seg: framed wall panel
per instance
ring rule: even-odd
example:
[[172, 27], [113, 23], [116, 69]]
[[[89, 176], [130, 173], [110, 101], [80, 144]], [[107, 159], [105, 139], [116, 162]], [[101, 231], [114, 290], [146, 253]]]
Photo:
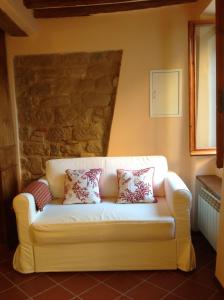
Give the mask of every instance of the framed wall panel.
[[150, 73], [150, 117], [154, 118], [159, 117], [182, 117], [182, 69], [170, 69], [168, 70], [151, 70]]

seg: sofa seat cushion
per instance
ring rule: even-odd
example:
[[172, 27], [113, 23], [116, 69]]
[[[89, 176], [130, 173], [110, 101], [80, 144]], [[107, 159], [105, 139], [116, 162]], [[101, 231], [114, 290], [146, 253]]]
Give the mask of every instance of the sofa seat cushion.
[[55, 201], [45, 206], [44, 211], [39, 213], [31, 226], [31, 231], [32, 237], [36, 245], [54, 244], [86, 243], [108, 241], [140, 241], [163, 240], [173, 239], [175, 235], [175, 223], [164, 198], [159, 198], [157, 203], [122, 204], [118, 204], [108, 200], [98, 204], [91, 204], [61, 205], [61, 200]]

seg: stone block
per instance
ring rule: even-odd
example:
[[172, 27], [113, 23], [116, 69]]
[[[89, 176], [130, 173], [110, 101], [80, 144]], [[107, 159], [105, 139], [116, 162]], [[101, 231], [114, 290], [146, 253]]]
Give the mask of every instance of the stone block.
[[30, 104], [31, 108], [32, 106], [32, 110], [35, 109], [39, 110], [37, 109], [39, 109], [39, 105], [41, 105], [41, 101], [40, 97], [36, 96], [33, 96], [29, 98]]
[[94, 124], [102, 121], [103, 119], [104, 118], [97, 116], [99, 115], [92, 115], [92, 119], [91, 119]]
[[29, 110], [29, 109], [33, 111], [35, 109], [37, 109], [40, 103], [40, 98], [37, 96], [30, 96], [29, 93], [21, 93], [21, 95], [17, 97], [17, 103], [19, 111], [22, 112]]
[[121, 50], [117, 50], [115, 51], [108, 51], [105, 53], [106, 59], [113, 62], [114, 63], [118, 63], [120, 64], [122, 57], [123, 51]]
[[16, 76], [16, 86], [20, 88], [18, 89], [23, 91], [27, 90], [27, 87], [31, 86], [35, 81], [35, 75], [32, 69], [27, 70], [26, 68], [18, 68], [16, 71], [15, 78]]
[[36, 79], [37, 77], [37, 81], [40, 82], [47, 83], [52, 82], [56, 79], [54, 78], [58, 78], [58, 73], [61, 74], [61, 72], [60, 71], [64, 70], [63, 69], [61, 70], [55, 67], [50, 67], [52, 68], [47, 67], [43, 68], [34, 69], [33, 72], [35, 76]]
[[82, 152], [80, 155], [80, 157], [95, 157], [95, 154], [93, 153], [86, 152]]
[[47, 139], [50, 141], [60, 142], [67, 141], [72, 139], [72, 128], [70, 127], [54, 127], [50, 128], [47, 135]]
[[105, 52], [92, 52], [94, 53], [90, 53], [90, 62], [88, 63], [93, 64], [105, 62], [106, 58], [106, 56]]
[[102, 137], [104, 133], [104, 129], [101, 123], [95, 123], [97, 124], [89, 123], [88, 123], [84, 121], [79, 123], [79, 127], [73, 129], [73, 140], [82, 141], [94, 140], [95, 139], [102, 138]]
[[80, 80], [78, 88], [79, 93], [86, 92], [91, 92], [95, 90], [95, 81], [92, 79], [83, 79], [81, 80]]
[[80, 94], [77, 92], [73, 92], [71, 95], [71, 104], [70, 109], [74, 109], [73, 110], [78, 108], [80, 105], [82, 101], [81, 94]]
[[120, 71], [120, 63], [116, 63], [118, 64], [111, 62], [110, 71], [110, 75], [114, 77], [118, 75]]
[[31, 176], [30, 172], [29, 172], [25, 170], [23, 170], [22, 174], [21, 178], [22, 176], [21, 180], [22, 178], [22, 188], [26, 187], [30, 182], [31, 180]]
[[50, 156], [57, 156], [57, 157], [61, 156], [60, 149], [60, 145], [58, 144], [50, 144]]
[[31, 129], [28, 127], [20, 127], [19, 130], [19, 136], [20, 140], [24, 141], [28, 141], [30, 139]]
[[81, 65], [87, 65], [89, 62], [89, 53], [85, 52], [78, 52], [74, 53], [62, 54], [58, 60], [61, 66], [65, 67], [64, 68], [73, 66], [75, 67]]
[[34, 135], [38, 137], [45, 137], [46, 131], [47, 130], [34, 130], [32, 133], [32, 135]]
[[70, 66], [64, 69], [63, 74], [64, 76], [69, 77], [73, 79], [82, 79], [86, 78], [87, 74], [87, 65], [86, 65], [82, 64], [84, 65], [73, 66], [73, 67]]
[[104, 108], [102, 107], [98, 107], [94, 109], [94, 115], [93, 113], [94, 117], [96, 117], [102, 119], [104, 116]]
[[52, 107], [65, 106], [69, 106], [71, 103], [71, 96], [69, 95], [63, 95], [61, 96], [53, 96], [49, 98], [45, 99], [41, 101], [41, 105], [44, 107]]
[[54, 111], [51, 109], [45, 109], [43, 108], [37, 111], [32, 115], [32, 114], [30, 115], [31, 123], [32, 124], [38, 126], [47, 126], [54, 122]]
[[23, 145], [23, 153], [28, 156], [31, 155], [45, 155], [46, 153], [46, 146], [43, 144], [38, 143], [34, 142], [24, 142]]
[[78, 86], [80, 80], [72, 78], [73, 77], [64, 76], [60, 76], [55, 82], [54, 91], [54, 95], [62, 96], [65, 95], [70, 95], [74, 89], [75, 88]]
[[45, 141], [45, 137], [46, 131], [44, 130], [45, 131], [39, 130], [34, 130], [31, 135], [30, 140], [30, 141], [39, 143], [43, 144]]
[[107, 123], [111, 123], [108, 121], [111, 120], [112, 116], [112, 107], [108, 106], [109, 107], [105, 107], [104, 110], [104, 119], [107, 120]]
[[28, 125], [36, 127], [36, 128], [40, 126], [41, 127], [50, 125], [54, 120], [54, 111], [49, 109], [40, 108], [36, 109], [36, 110], [30, 107], [25, 110], [20, 110], [18, 115], [20, 124], [24, 125]]
[[80, 122], [79, 126], [89, 126], [89, 123], [92, 123], [94, 112], [94, 108], [88, 108], [84, 105], [83, 105], [80, 116], [79, 117], [79, 122]]
[[29, 159], [25, 158], [27, 157], [22, 157], [20, 160], [21, 165], [22, 169], [30, 169], [31, 164]]
[[30, 169], [29, 169], [32, 175], [41, 175], [43, 173], [42, 166], [42, 161], [41, 157], [35, 156], [33, 157], [29, 157], [30, 165]]
[[83, 151], [82, 146], [78, 143], [74, 144], [75, 143], [71, 144], [67, 144], [60, 147], [60, 150], [63, 155], [74, 156], [80, 156], [81, 152]]
[[116, 75], [113, 79], [112, 83], [113, 87], [113, 88], [117, 88], [119, 79], [118, 75], [117, 77]]
[[108, 93], [108, 94], [112, 92], [113, 90], [112, 78], [110, 76], [104, 77], [106, 76], [102, 77], [96, 80], [95, 85], [96, 91], [102, 93]]
[[34, 84], [29, 88], [29, 94], [31, 97], [48, 98], [50, 95], [51, 97], [51, 85], [50, 85], [46, 83], [39, 82]]
[[36, 55], [23, 55], [15, 57], [14, 61], [14, 65], [17, 67], [32, 68], [46, 68], [53, 67], [57, 62], [57, 60], [58, 54], [40, 54]]
[[69, 107], [61, 107], [56, 109], [55, 112], [55, 119], [57, 123], [57, 124], [61, 124], [69, 126], [75, 125], [78, 117], [78, 113], [75, 108], [76, 107], [72, 107], [68, 106]]
[[86, 105], [88, 107], [105, 106], [109, 105], [111, 98], [110, 94], [92, 93], [87, 93], [83, 95], [83, 105]]
[[46, 168], [46, 161], [47, 161], [52, 158], [54, 157], [52, 156], [53, 157], [49, 156], [51, 157], [45, 156], [41, 156], [42, 164], [44, 171]]
[[111, 64], [110, 62], [102, 62], [104, 63], [100, 63], [94, 64], [89, 66], [87, 70], [87, 75], [85, 75], [89, 78], [93, 78], [96, 79], [101, 77], [103, 76], [107, 76], [114, 73], [115, 72], [111, 72], [112, 69]]
[[44, 137], [32, 136], [31, 136], [30, 140], [33, 142], [44, 143]]
[[88, 142], [87, 146], [86, 148], [87, 152], [94, 153], [102, 153], [103, 155], [103, 148], [102, 141], [100, 140], [96, 140], [98, 141], [92, 141]]
[[31, 174], [31, 181], [37, 180], [43, 177], [45, 174], [43, 171], [41, 174]]

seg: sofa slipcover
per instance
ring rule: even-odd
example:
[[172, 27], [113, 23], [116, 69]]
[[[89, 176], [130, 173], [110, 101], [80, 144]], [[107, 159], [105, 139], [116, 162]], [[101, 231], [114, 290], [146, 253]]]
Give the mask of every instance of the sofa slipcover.
[[[195, 264], [195, 257], [190, 234], [190, 223], [191, 193], [177, 174], [169, 172], [166, 158], [161, 156], [139, 156], [135, 157], [100, 157], [57, 159], [48, 161], [46, 165], [46, 181], [55, 199], [45, 207], [42, 212], [36, 210], [33, 194], [23, 193], [16, 196], [13, 201], [13, 206], [16, 214], [19, 244], [14, 255], [13, 265], [16, 270], [23, 273], [58, 271], [141, 270], [158, 269], [180, 269], [186, 271], [194, 270]], [[100, 184], [100, 193], [103, 202], [99, 204], [80, 204], [62, 205], [64, 178], [64, 173], [67, 168], [73, 169], [102, 168], [103, 172]], [[158, 201], [157, 203], [121, 204], [115, 203], [118, 190], [118, 185], [116, 175], [116, 170], [121, 168], [135, 170], [153, 166], [155, 170], [153, 185], [154, 194]]]

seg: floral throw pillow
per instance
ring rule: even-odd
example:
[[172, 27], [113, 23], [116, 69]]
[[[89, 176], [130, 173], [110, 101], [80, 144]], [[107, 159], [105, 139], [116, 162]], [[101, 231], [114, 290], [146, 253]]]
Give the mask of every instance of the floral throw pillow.
[[65, 196], [63, 204], [83, 204], [98, 203], [101, 201], [99, 193], [99, 182], [100, 176], [102, 172], [102, 169], [95, 169], [77, 170], [73, 170], [69, 169], [65, 171], [65, 183], [64, 188], [65, 192]]
[[153, 188], [152, 183], [154, 172], [154, 167], [149, 167], [151, 168], [147, 168], [139, 170], [127, 170], [119, 169], [117, 170], [118, 184], [119, 191], [117, 203], [138, 203], [145, 202], [152, 203], [157, 201], [153, 196]]

